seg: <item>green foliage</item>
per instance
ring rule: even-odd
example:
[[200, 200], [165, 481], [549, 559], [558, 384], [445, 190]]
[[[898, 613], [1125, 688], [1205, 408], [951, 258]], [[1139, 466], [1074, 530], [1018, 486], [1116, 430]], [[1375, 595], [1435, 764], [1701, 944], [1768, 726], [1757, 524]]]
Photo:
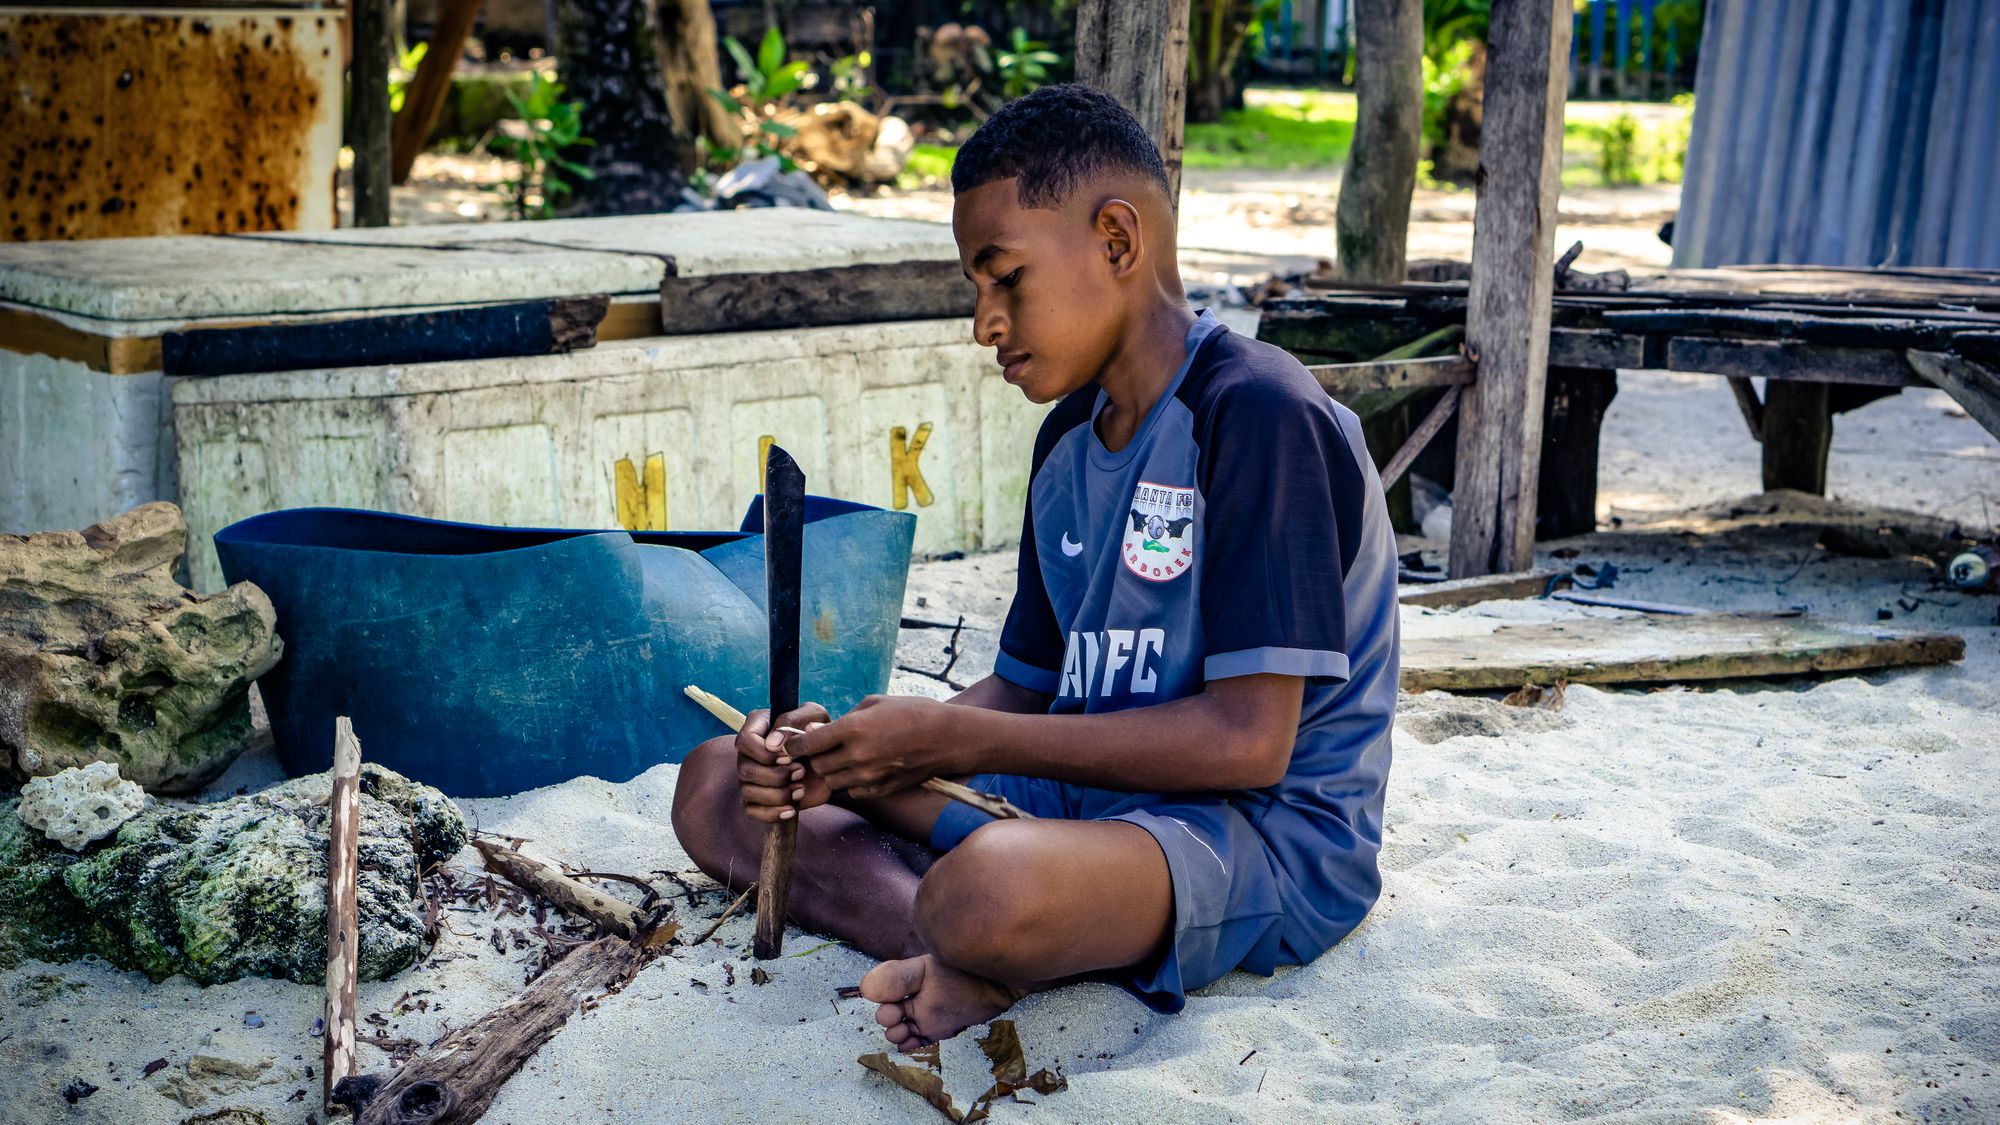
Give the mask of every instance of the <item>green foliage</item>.
[[996, 70], [1001, 78], [1004, 96], [1010, 100], [1021, 97], [1045, 84], [1049, 78], [1050, 70], [1061, 62], [1061, 56], [1048, 49], [1048, 44], [1029, 39], [1024, 28], [1014, 27], [1010, 37], [1011, 50], [1000, 52], [995, 57]]
[[[779, 29], [775, 25], [766, 31], [754, 60], [743, 44], [732, 36], [724, 38], [724, 45], [736, 63], [748, 96], [753, 102], [767, 102], [779, 100], [800, 89], [805, 82], [809, 66], [805, 61], [786, 62], [786, 44]], [[733, 105], [735, 100], [724, 94], [726, 101]]]
[[413, 47], [399, 52], [397, 63], [390, 73], [389, 87], [390, 95], [390, 110], [392, 114], [400, 113], [406, 99], [407, 89], [418, 67], [427, 53], [429, 42], [420, 42]]
[[1344, 165], [1354, 132], [1356, 112], [1353, 96], [1312, 92], [1268, 98], [1253, 90], [1244, 109], [1226, 111], [1218, 123], [1188, 123], [1185, 134], [1184, 168], [1334, 169]]
[[1610, 122], [1597, 128], [1597, 142], [1599, 147], [1598, 168], [1605, 184], [1634, 184], [1642, 181], [1638, 160], [1638, 121], [1628, 112], [1622, 112]]
[[914, 148], [897, 180], [896, 186], [902, 190], [914, 190], [948, 183], [952, 167], [955, 161], [956, 149], [949, 146], [919, 143]]
[[594, 180], [595, 171], [562, 155], [565, 151], [596, 144], [582, 135], [580, 116], [581, 102], [562, 100], [563, 84], [535, 71], [525, 98], [510, 89], [504, 91], [522, 122], [518, 134], [496, 136], [492, 147], [520, 162], [520, 175], [497, 186], [506, 195], [518, 219], [551, 217], [560, 198], [574, 194], [574, 181]]
[[873, 93], [873, 88], [867, 81], [868, 70], [873, 64], [872, 54], [865, 50], [856, 55], [844, 56], [833, 61], [830, 67], [835, 101], [859, 101]]
[[1452, 43], [1437, 59], [1428, 53], [1421, 59], [1423, 91], [1422, 133], [1426, 149], [1442, 146], [1446, 141], [1446, 110], [1452, 100], [1462, 91], [1469, 76], [1469, 63], [1478, 46], [1477, 40], [1465, 39]]
[[1490, 19], [1491, 0], [1424, 0], [1423, 7], [1425, 57], [1433, 62], [1442, 63], [1448, 54], [1462, 45], [1487, 41]]

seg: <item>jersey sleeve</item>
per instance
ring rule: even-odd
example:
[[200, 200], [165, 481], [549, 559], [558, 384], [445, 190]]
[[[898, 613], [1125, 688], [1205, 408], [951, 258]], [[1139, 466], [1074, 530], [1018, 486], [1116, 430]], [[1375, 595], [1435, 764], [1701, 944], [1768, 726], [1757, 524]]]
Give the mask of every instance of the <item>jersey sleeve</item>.
[[1359, 538], [1364, 483], [1355, 457], [1324, 394], [1314, 385], [1309, 392], [1275, 381], [1248, 380], [1220, 394], [1202, 430], [1202, 462], [1198, 477], [1205, 503], [1201, 545], [1201, 615], [1204, 638], [1204, 678], [1210, 681], [1260, 673], [1344, 680], [1348, 675], [1344, 576]]

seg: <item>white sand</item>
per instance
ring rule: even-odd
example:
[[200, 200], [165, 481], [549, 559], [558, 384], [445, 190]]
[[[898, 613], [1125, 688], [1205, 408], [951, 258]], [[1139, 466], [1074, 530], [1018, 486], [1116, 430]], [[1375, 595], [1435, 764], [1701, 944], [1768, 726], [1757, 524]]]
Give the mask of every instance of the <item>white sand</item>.
[[[1806, 682], [1649, 692], [1572, 687], [1558, 714], [1433, 693], [1404, 700], [1388, 804], [1384, 899], [1363, 927], [1316, 963], [1266, 979], [1237, 973], [1196, 995], [1181, 1015], [1158, 1016], [1111, 986], [1080, 986], [1032, 998], [1014, 1012], [1033, 1067], [1061, 1063], [1071, 1087], [1034, 1108], [1001, 1105], [997, 1118], [1022, 1121], [1477, 1121], [2000, 1120], [2000, 721], [2000, 597], [1937, 592], [1910, 560], [1847, 561], [1813, 549], [1810, 523], [1839, 517], [1834, 507], [1804, 505], [1805, 530], [1727, 534], [1705, 542], [1623, 533], [1582, 541], [1580, 562], [1617, 562], [1629, 596], [1743, 609], [1803, 604], [1844, 619], [1957, 630], [1969, 643], [1963, 665]], [[575, 1020], [504, 1090], [491, 1122], [939, 1121], [933, 1110], [853, 1063], [880, 1044], [866, 1003], [833, 999], [869, 962], [838, 946], [776, 963], [770, 985], [749, 984], [749, 920], [736, 920], [711, 945], [656, 962], [623, 993]], [[0, 1122], [169, 1123], [234, 1104], [295, 1125], [316, 1111], [318, 988], [262, 980], [203, 989], [84, 965], [26, 965], [0, 974]], [[637, 874], [690, 868], [668, 827], [674, 768], [663, 766], [620, 786], [588, 778], [510, 799], [464, 802], [474, 825], [575, 865]], [[496, 953], [489, 939], [522, 923], [484, 913], [454, 913], [429, 966], [361, 989], [363, 1011], [383, 1013], [389, 1034], [425, 1041], [488, 1010], [518, 990], [529, 951]], [[1837, 488], [1907, 490], [1906, 505], [1977, 519], [1976, 492], [1996, 485], [1990, 437], [1942, 447], [1924, 428], [1958, 421], [1909, 395], [1850, 416], [1898, 435], [1834, 454]], [[1667, 381], [1619, 397], [1620, 439], [1658, 452], [1612, 472], [1609, 424], [1606, 471], [1630, 497], [1724, 496], [1744, 451], [1684, 459], [1681, 444], [1736, 441], [1736, 419], [1666, 430], [1662, 419], [1712, 409], [1719, 381]], [[1011, 581], [1010, 555], [918, 567], [910, 612], [969, 623], [953, 680], [982, 674]], [[209, 1034], [228, 1052], [271, 1055], [263, 1083], [211, 1082], [199, 1111], [161, 1094]], [[946, 1077], [962, 1106], [987, 1085], [968, 1036], [946, 1048]], [[898, 662], [936, 671], [946, 631], [908, 630]], [[1553, 604], [1507, 603], [1462, 612], [1522, 619], [1578, 612]], [[269, 755], [239, 763], [220, 789], [273, 779]], [[74, 1076], [102, 1087], [72, 1109], [57, 1091]], [[721, 906], [712, 895], [681, 915], [693, 930]], [[944, 684], [902, 672], [898, 688], [941, 693]], [[1441, 629], [1446, 618], [1415, 612], [1409, 629]], [[787, 948], [805, 954], [821, 940], [794, 932]], [[170, 1065], [146, 1081], [140, 1068], [162, 1056]]]

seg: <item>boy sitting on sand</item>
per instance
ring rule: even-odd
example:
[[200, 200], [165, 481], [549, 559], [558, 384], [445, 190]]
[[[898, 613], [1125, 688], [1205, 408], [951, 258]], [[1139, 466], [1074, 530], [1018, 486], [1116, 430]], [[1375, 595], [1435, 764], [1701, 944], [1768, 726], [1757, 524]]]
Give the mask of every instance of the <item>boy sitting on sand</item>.
[[[895, 1047], [916, 1050], [997, 1016], [1026, 994], [1087, 975], [1115, 980], [1166, 1012], [1228, 971], [1309, 962], [1355, 927], [1379, 895], [1377, 857], [1398, 675], [1395, 549], [1381, 489], [1355, 415], [1333, 402], [1292, 356], [1190, 312], [1178, 274], [1173, 210], [1158, 149], [1114, 98], [1080, 85], [1047, 86], [999, 111], [960, 149], [953, 172], [955, 237], [976, 295], [975, 341], [996, 351], [1003, 378], [1039, 404], [1058, 400], [1035, 441], [1015, 597], [1002, 632], [996, 672], [950, 701], [873, 696], [836, 721], [814, 704], [777, 718], [754, 712], [739, 733], [697, 747], [681, 771], [673, 822], [686, 850], [706, 873], [742, 886], [757, 872], [765, 822], [797, 816], [801, 829], [789, 905], [792, 920], [883, 960], [860, 983]], [[1003, 796], [1038, 819], [997, 820], [919, 787], [937, 776]]]

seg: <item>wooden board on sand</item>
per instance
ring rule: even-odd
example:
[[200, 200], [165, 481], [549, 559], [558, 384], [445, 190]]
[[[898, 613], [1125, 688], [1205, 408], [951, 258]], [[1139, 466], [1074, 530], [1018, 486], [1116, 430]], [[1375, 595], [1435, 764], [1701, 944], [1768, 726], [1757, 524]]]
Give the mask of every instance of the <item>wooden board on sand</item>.
[[1745, 677], [1831, 673], [1955, 661], [1964, 657], [1964, 640], [1953, 634], [1880, 629], [1801, 616], [1706, 614], [1700, 616], [1609, 618], [1586, 617], [1545, 624], [1500, 624], [1490, 631], [1451, 636], [1406, 637], [1401, 648], [1401, 681], [1403, 689], [1494, 690], [1564, 681], [1600, 684], [1684, 682]]

